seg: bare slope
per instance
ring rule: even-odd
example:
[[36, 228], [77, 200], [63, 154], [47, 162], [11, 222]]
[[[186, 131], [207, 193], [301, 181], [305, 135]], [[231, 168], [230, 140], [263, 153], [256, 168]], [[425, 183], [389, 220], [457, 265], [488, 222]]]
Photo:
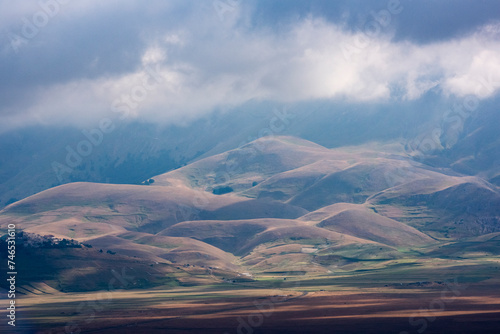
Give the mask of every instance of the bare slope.
[[[410, 160], [394, 146], [377, 144], [331, 149], [294, 137], [274, 137], [260, 139], [234, 150], [203, 159], [182, 168], [154, 177], [156, 183], [148, 186], [87, 183], [74, 183], [50, 189], [10, 205], [0, 212], [0, 228], [5, 230], [9, 222], [31, 233], [73, 239], [93, 245], [96, 253], [87, 252], [90, 261], [109, 250], [132, 264], [146, 261], [154, 266], [158, 264], [182, 268], [186, 265], [217, 267], [235, 272], [280, 272], [293, 271], [322, 273], [384, 267], [401, 258], [442, 256], [461, 247], [461, 239], [499, 231], [500, 199], [498, 187], [475, 176], [464, 176], [449, 170], [430, 167]], [[477, 250], [478, 241], [468, 239], [470, 252]], [[99, 263], [92, 275], [108, 270]], [[492, 238], [490, 255], [497, 252]], [[58, 274], [62, 280], [64, 270]]]
[[92, 227], [100, 235], [112, 225], [129, 230], [151, 232], [155, 233], [171, 225], [188, 220], [216, 217], [220, 219], [246, 219], [270, 217], [285, 218], [296, 218], [307, 212], [303, 209], [283, 203], [250, 199], [231, 195], [218, 196], [199, 190], [195, 190], [182, 185], [172, 186], [151, 186], [117, 185], [86, 183], [74, 183], [53, 188], [13, 204], [1, 211], [0, 226], [4, 227], [11, 222], [18, 224], [18, 228], [23, 229], [37, 227], [36, 232], [42, 232], [38, 226], [51, 223], [49, 229], [52, 234], [68, 235], [71, 223], [68, 219], [78, 224], [95, 223], [107, 225], [100, 228]]
[[370, 243], [370, 241], [354, 237], [323, 229], [299, 220], [273, 219], [255, 219], [251, 220], [219, 221], [199, 221], [185, 222], [174, 225], [159, 233], [158, 235], [163, 235], [189, 237], [206, 242], [227, 251], [240, 256], [247, 253], [262, 244], [273, 243], [278, 241], [287, 242], [301, 240], [315, 240], [316, 243], [339, 242], [346, 243]]
[[403, 246], [403, 247], [428, 244], [433, 242], [433, 239], [414, 228], [386, 217], [377, 214], [361, 206], [355, 209], [347, 209], [331, 216], [321, 221], [318, 226], [334, 231], [374, 241], [391, 246]]
[[424, 179], [411, 182], [386, 190], [371, 197], [369, 201], [377, 211], [384, 215], [400, 221], [405, 221], [425, 232], [439, 237], [452, 238], [462, 238], [500, 231], [500, 194], [497, 187], [477, 177], [448, 177], [444, 179]]

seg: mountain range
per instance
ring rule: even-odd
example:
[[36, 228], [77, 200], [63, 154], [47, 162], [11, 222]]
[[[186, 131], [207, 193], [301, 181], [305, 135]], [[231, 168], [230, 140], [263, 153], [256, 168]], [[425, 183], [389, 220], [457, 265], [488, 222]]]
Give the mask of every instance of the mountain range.
[[500, 253], [497, 240], [500, 236], [500, 188], [481, 176], [462, 174], [452, 169], [415, 161], [403, 146], [395, 143], [373, 143], [330, 148], [294, 136], [267, 136], [230, 150], [200, 159], [182, 167], [151, 177], [141, 184], [113, 184], [77, 182], [56, 186], [9, 205], [0, 212], [0, 225], [3, 229], [13, 223], [24, 232], [57, 240], [72, 239], [82, 246], [69, 249], [36, 248], [22, 276], [25, 284], [41, 281], [58, 290], [75, 291], [100, 289], [109, 279], [109, 268], [116, 270], [125, 265], [132, 270], [140, 286], [197, 284], [212, 279], [248, 280], [255, 275], [291, 274], [330, 275], [374, 269], [381, 270], [402, 266], [414, 268], [445, 262], [451, 267], [468, 259], [472, 268], [482, 261]]

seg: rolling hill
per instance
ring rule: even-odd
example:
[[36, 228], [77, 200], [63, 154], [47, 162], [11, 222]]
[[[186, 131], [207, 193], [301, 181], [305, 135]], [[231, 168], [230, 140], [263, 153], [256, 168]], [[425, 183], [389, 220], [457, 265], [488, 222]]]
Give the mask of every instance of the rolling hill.
[[[471, 252], [481, 236], [494, 245], [500, 226], [500, 193], [497, 186], [478, 176], [463, 175], [449, 168], [437, 167], [413, 161], [398, 143], [379, 143], [330, 149], [303, 139], [287, 136], [274, 136], [259, 139], [235, 149], [201, 159], [183, 167], [155, 176], [149, 185], [133, 185], [78, 182], [54, 187], [12, 204], [0, 211], [0, 226], [3, 230], [13, 222], [19, 230], [55, 239], [73, 239], [88, 246], [73, 249], [72, 271], [66, 267], [56, 268], [48, 281], [55, 288], [70, 289], [71, 283], [109, 269], [100, 260], [104, 251], [106, 259], [118, 260], [137, 270], [146, 263], [156, 270], [155, 278], [144, 277], [141, 285], [190, 284], [258, 274], [296, 272], [320, 275], [394, 266], [397, 261], [418, 261], [449, 256], [463, 242]], [[40, 248], [36, 250], [39, 256], [49, 252], [56, 262], [66, 263], [64, 251]], [[93, 263], [93, 273], [84, 274], [74, 268], [91, 268], [82, 262], [86, 258]], [[75, 289], [96, 289], [100, 284], [86, 287], [75, 283]], [[159, 279], [167, 273], [172, 280]], [[490, 246], [494, 254], [497, 248]]]

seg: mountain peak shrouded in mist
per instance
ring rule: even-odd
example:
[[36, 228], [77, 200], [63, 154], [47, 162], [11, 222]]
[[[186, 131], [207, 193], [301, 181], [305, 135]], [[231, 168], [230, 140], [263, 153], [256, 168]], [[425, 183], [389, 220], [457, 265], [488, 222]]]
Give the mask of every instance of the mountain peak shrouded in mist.
[[[449, 168], [459, 173], [473, 175], [480, 173], [486, 180], [499, 184], [494, 180], [498, 175], [498, 141], [496, 137], [498, 117], [497, 107], [498, 99], [494, 98], [483, 101], [472, 111], [465, 109], [463, 100], [457, 100], [451, 104], [431, 94], [423, 101], [371, 104], [363, 103], [354, 105], [347, 103], [340, 104], [329, 101], [285, 105], [267, 102], [256, 102], [248, 103], [240, 109], [212, 114], [186, 125], [164, 125], [117, 120], [112, 123], [112, 131], [103, 132], [98, 125], [85, 128], [47, 126], [16, 130], [0, 135], [0, 159], [2, 167], [0, 178], [0, 203], [1, 207], [48, 188], [69, 182], [81, 181], [137, 184], [153, 176], [182, 166], [196, 160], [248, 145], [257, 138], [288, 135], [308, 140], [328, 148], [365, 145], [375, 151], [382, 147], [386, 151], [411, 156], [416, 163], [423, 163], [431, 166]], [[257, 147], [246, 149], [250, 153], [239, 157], [243, 163], [267, 145], [253, 145]]]

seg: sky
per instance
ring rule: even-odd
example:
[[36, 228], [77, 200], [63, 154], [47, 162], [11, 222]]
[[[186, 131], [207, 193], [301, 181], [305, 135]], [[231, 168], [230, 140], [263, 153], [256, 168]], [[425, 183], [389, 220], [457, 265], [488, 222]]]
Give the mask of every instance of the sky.
[[98, 1], [53, 0], [25, 1], [0, 0], [0, 132], [35, 125], [66, 125], [89, 126], [106, 117], [154, 122], [175, 123], [188, 122], [213, 111], [234, 109], [251, 100], [273, 101], [289, 103], [326, 99], [348, 103], [367, 103], [413, 101], [433, 92], [445, 98], [465, 98], [471, 94], [480, 100], [495, 97], [500, 92], [500, 1], [441, 0], [331, 1], [268, 0], [146, 1], [118, 0]]

